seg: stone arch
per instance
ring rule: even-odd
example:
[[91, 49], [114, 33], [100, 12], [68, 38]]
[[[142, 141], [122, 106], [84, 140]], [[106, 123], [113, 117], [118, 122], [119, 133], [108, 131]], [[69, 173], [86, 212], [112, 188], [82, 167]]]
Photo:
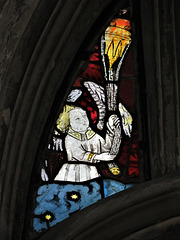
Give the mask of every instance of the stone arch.
[[[18, 26], [18, 18], [14, 19], [15, 30], [21, 25], [22, 30], [17, 39], [13, 39], [15, 43], [7, 66], [3, 65], [5, 70], [1, 81], [2, 89], [0, 99], [2, 124], [1, 143], [2, 148], [1, 173], [1, 225], [1, 238], [6, 239], [22, 239], [22, 235], [30, 177], [38, 145], [41, 140], [41, 136], [50, 112], [56, 114], [51, 109], [56, 96], [58, 88], [66, 88], [67, 92], [61, 91], [62, 96], [61, 103], [64, 99], [73, 81], [73, 76], [86, 65], [86, 56], [82, 56], [82, 52], [89, 51], [94, 43], [96, 34], [101, 31], [110, 19], [126, 1], [124, 0], [118, 1], [106, 0], [102, 1], [88, 0], [63, 1], [51, 0], [53, 1], [42, 0], [31, 5], [28, 14], [20, 11], [19, 14], [25, 15]], [[145, 183], [124, 193], [118, 194], [84, 210], [76, 215], [60, 224], [42, 238], [47, 239], [51, 236], [56, 236], [57, 239], [71, 239], [63, 230], [64, 228], [72, 233], [72, 239], [82, 239], [90, 233], [96, 238], [101, 230], [110, 225], [109, 232], [103, 239], [107, 239], [113, 230], [115, 235], [122, 239], [143, 236], [146, 240], [146, 227], [154, 224], [158, 227], [157, 222], [161, 221], [163, 226], [158, 228], [165, 231], [175, 223], [179, 224], [179, 210], [177, 201], [179, 197], [179, 177], [165, 179], [165, 175], [177, 173], [179, 169], [179, 143], [180, 139], [179, 114], [179, 97], [178, 93], [179, 87], [178, 77], [179, 49], [178, 43], [180, 35], [176, 32], [180, 24], [178, 15], [179, 3], [166, 0], [162, 2], [149, 0], [140, 2], [142, 23], [142, 29], [146, 83], [145, 94], [147, 98], [148, 116], [149, 143], [152, 178], [164, 177], [158, 181]], [[130, 216], [133, 229], [124, 225], [121, 229], [113, 227], [116, 219], [120, 221], [123, 217], [125, 207], [136, 205], [128, 210], [125, 217], [130, 224], [129, 217]], [[110, 220], [102, 222], [100, 228], [95, 223], [96, 212], [100, 212], [99, 222], [106, 217]], [[87, 216], [86, 222], [80, 227], [74, 231], [76, 224]], [[141, 218], [140, 225], [136, 225], [136, 215], [131, 218], [133, 211]], [[150, 210], [144, 216], [142, 212], [149, 208], [157, 217], [153, 218]], [[168, 22], [170, 14], [172, 28], [168, 28]], [[160, 205], [166, 203], [160, 208], [154, 209], [154, 204]], [[137, 195], [137, 191], [144, 191], [143, 196]], [[3, 43], [7, 48], [11, 49], [10, 43]], [[178, 236], [177, 227], [173, 228]], [[167, 101], [169, 110], [165, 109]], [[147, 223], [143, 224], [147, 215]], [[156, 235], [161, 237], [161, 231]], [[156, 126], [161, 127], [158, 132]], [[169, 207], [169, 211], [162, 212]], [[89, 224], [92, 226], [88, 232]], [[144, 228], [145, 232], [139, 231]], [[171, 114], [167, 115], [170, 109]], [[171, 48], [171, 53], [167, 50]], [[99, 21], [100, 25], [95, 24]], [[124, 220], [124, 224], [128, 223]]]
[[62, 88], [61, 105], [67, 94], [64, 89], [68, 90], [70, 88], [73, 76], [81, 69], [85, 62], [80, 51], [88, 51], [92, 46], [96, 34], [101, 31], [107, 22], [112, 16], [126, 1], [115, 1], [113, 4], [111, 0], [103, 1], [81, 1], [77, 0], [72, 3], [69, 1], [52, 1], [50, 5], [45, 1], [40, 1], [32, 11], [30, 19], [27, 19], [25, 29], [18, 42], [10, 63], [9, 68], [4, 77], [3, 86], [3, 91], [1, 97], [1, 105], [3, 110], [8, 106], [11, 113], [11, 117], [7, 132], [6, 132], [4, 148], [1, 164], [2, 204], [1, 223], [4, 239], [20, 238], [22, 232], [25, 207], [25, 201], [28, 191], [27, 187], [29, 182], [33, 163], [41, 135], [58, 89]]

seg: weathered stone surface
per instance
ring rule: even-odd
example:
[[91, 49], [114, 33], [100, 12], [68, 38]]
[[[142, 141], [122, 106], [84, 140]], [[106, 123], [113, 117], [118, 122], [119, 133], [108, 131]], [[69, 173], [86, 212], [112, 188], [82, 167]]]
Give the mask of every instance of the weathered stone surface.
[[[44, 144], [42, 136], [44, 129], [49, 129], [57, 114], [58, 109], [62, 105], [76, 74], [83, 69], [85, 65], [84, 56], [93, 46], [98, 33], [100, 34], [108, 22], [125, 1], [104, 0], [100, 1], [93, 0], [89, 1], [79, 0], [40, 0], [26, 0], [8, 1], [0, 0], [0, 140], [0, 203], [0, 231], [2, 240], [22, 239], [22, 234], [27, 203], [30, 178], [39, 144]], [[180, 26], [179, 1], [160, 0], [135, 2], [140, 4], [142, 25], [143, 62], [145, 69], [145, 86], [143, 90], [146, 98], [143, 103], [147, 111], [147, 127], [146, 131], [149, 141], [148, 146], [152, 180], [160, 177], [179, 172], [180, 159], [179, 155], [180, 143], [179, 95], [180, 89], [179, 79], [180, 69], [180, 48], [179, 43], [180, 37], [179, 32]], [[108, 199], [99, 204], [93, 206], [61, 224], [51, 235], [58, 238], [59, 231], [62, 230], [62, 234], [59, 239], [70, 239], [67, 231], [71, 232], [72, 239], [86, 239], [93, 234], [93, 239], [97, 239], [99, 233], [104, 233], [104, 240], [112, 231], [116, 239], [121, 233], [122, 239], [155, 221], [157, 228], [162, 228], [157, 223], [166, 219], [178, 217], [179, 213], [178, 203], [179, 199], [179, 179], [171, 179], [155, 183], [151, 186], [151, 182]], [[122, 225], [119, 229], [119, 219], [123, 219]], [[142, 232], [136, 235], [145, 237]], [[134, 214], [131, 223], [130, 227], [131, 214]], [[55, 99], [58, 106], [53, 105]], [[144, 202], [140, 202], [141, 195]], [[49, 239], [47, 234], [44, 239]], [[140, 222], [137, 226], [137, 218]], [[168, 223], [163, 223], [168, 227]], [[123, 209], [127, 208], [127, 212]]]

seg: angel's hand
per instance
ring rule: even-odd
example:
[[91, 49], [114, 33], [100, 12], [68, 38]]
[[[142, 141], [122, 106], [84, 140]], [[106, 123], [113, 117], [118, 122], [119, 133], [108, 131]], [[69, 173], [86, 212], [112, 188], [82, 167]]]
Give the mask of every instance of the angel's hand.
[[112, 133], [110, 134], [114, 134], [114, 130], [117, 128], [120, 128], [120, 120], [118, 116], [114, 114], [110, 116], [107, 123], [108, 130]]

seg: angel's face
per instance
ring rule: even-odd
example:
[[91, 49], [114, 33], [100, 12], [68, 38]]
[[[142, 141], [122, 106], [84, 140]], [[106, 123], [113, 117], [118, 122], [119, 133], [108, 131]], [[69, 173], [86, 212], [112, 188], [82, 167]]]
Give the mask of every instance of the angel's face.
[[79, 108], [75, 108], [69, 112], [70, 125], [73, 130], [77, 132], [84, 133], [86, 132], [89, 126], [89, 121], [86, 113], [83, 109]]

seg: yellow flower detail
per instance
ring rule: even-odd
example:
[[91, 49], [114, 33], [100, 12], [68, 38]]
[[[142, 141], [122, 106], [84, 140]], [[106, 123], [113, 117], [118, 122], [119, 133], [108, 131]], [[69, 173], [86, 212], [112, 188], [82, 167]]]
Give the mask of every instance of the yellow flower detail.
[[77, 194], [73, 194], [72, 193], [71, 198], [75, 200], [78, 199], [78, 195]]
[[111, 171], [113, 175], [119, 175], [120, 173], [120, 169], [118, 167], [114, 167], [109, 170]]
[[45, 219], [49, 221], [52, 217], [51, 215], [47, 214], [45, 217]]

